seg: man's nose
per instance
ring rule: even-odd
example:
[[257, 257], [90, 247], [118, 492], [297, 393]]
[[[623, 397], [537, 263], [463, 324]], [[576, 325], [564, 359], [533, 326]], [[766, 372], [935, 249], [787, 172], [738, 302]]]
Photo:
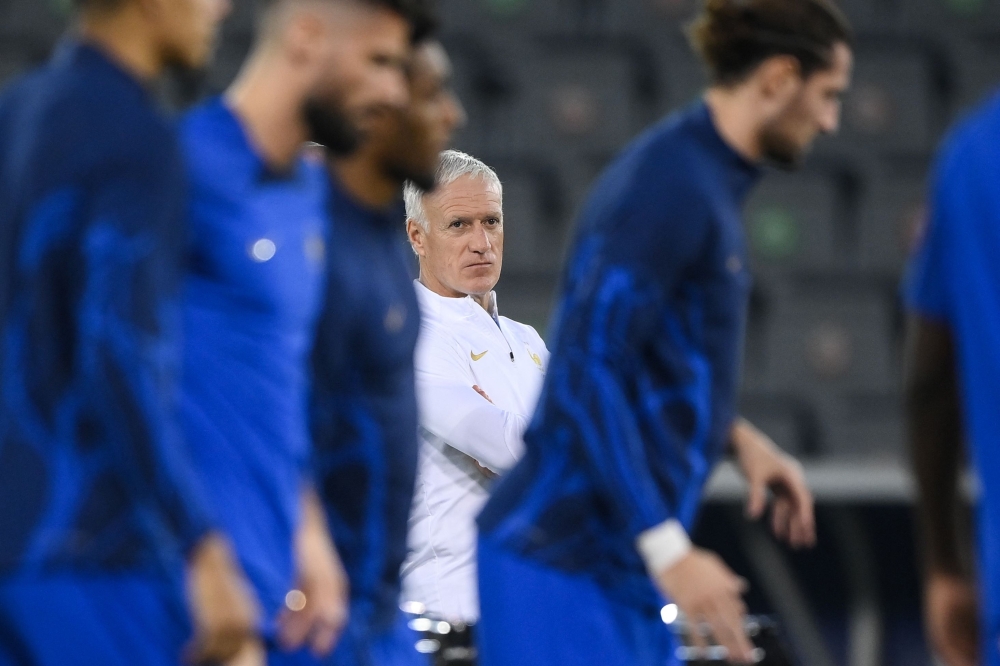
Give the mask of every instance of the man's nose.
[[477, 223], [472, 232], [472, 237], [469, 246], [471, 251], [479, 254], [483, 254], [489, 251], [492, 246], [489, 236], [484, 227], [481, 223]]
[[841, 109], [839, 104], [834, 109], [830, 110], [821, 121], [821, 131], [825, 134], [836, 134], [839, 129], [841, 114]]
[[457, 95], [452, 92], [448, 93], [446, 116], [450, 133], [465, 126], [467, 119], [467, 115], [463, 105]]

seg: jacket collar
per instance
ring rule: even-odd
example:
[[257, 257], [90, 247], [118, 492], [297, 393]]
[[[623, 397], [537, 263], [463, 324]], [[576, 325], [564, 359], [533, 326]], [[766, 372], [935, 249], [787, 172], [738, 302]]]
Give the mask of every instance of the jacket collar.
[[[422, 284], [419, 280], [414, 280], [422, 315], [430, 319], [444, 320], [461, 318], [466, 319], [476, 315], [484, 309], [470, 296], [462, 298], [445, 297], [435, 293]], [[490, 294], [491, 306], [487, 313], [494, 321], [498, 321], [499, 317], [496, 291]]]

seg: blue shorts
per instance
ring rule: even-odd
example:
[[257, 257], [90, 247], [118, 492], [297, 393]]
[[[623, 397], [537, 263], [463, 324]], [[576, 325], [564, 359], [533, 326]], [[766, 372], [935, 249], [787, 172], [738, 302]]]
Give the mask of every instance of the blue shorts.
[[62, 574], [0, 578], [0, 666], [152, 666], [175, 666], [182, 661], [184, 647], [191, 637], [192, 629], [185, 602], [182, 583], [135, 574]]
[[362, 622], [349, 621], [332, 654], [324, 659], [316, 659], [306, 649], [291, 654], [274, 651], [269, 654], [268, 666], [430, 666], [429, 657], [416, 652], [415, 645], [422, 637], [407, 626], [408, 618], [400, 614], [395, 625], [384, 631], [374, 634], [367, 629]]
[[623, 664], [631, 666], [676, 666], [674, 637], [657, 613], [631, 607], [611, 598], [602, 587], [585, 575], [566, 573], [529, 560], [499, 547], [485, 537], [479, 540], [478, 558], [481, 618], [476, 628], [480, 658], [478, 666], [549, 666], [560, 664], [605, 666]]

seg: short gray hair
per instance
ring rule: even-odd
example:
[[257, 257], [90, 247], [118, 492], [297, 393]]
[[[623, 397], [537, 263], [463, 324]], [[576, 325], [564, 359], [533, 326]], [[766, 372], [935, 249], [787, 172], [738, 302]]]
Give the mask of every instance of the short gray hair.
[[[446, 150], [441, 154], [439, 164], [435, 176], [435, 187], [441, 187], [450, 184], [463, 176], [468, 176], [485, 180], [486, 184], [495, 188], [500, 197], [502, 207], [503, 191], [501, 182], [495, 171], [482, 161], [463, 152], [455, 150]], [[411, 181], [407, 181], [404, 186], [404, 199], [407, 220], [414, 219], [426, 232], [429, 224], [423, 204], [423, 196], [427, 193]]]

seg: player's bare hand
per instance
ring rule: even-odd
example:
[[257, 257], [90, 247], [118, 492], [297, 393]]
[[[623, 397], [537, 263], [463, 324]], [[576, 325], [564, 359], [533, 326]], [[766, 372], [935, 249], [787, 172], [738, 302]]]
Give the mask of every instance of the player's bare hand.
[[476, 392], [492, 404], [494, 403], [489, 396], [478, 385], [474, 385], [473, 388]]
[[[731, 662], [737, 664], [753, 663], [753, 647], [745, 632], [744, 626], [747, 610], [741, 596], [749, 589], [746, 581], [732, 572], [716, 554], [696, 547], [681, 560], [658, 577], [658, 584], [662, 592], [677, 605], [694, 627], [704, 624], [708, 625], [716, 642], [728, 650]], [[696, 630], [691, 633], [697, 647], [705, 647], [705, 638]]]
[[732, 429], [731, 439], [738, 463], [749, 485], [749, 495], [747, 507], [747, 517], [756, 520], [763, 516], [767, 507], [769, 494], [773, 497], [772, 514], [772, 528], [776, 537], [787, 542], [794, 548], [811, 547], [816, 544], [816, 534], [813, 496], [806, 483], [801, 465], [785, 453], [765, 434], [744, 419], [739, 419]]
[[927, 581], [925, 604], [925, 622], [932, 646], [947, 666], [977, 666], [979, 662], [978, 605], [974, 586], [969, 580], [955, 575], [932, 572]]
[[187, 649], [187, 661], [196, 664], [226, 662], [235, 657], [249, 645], [257, 641], [256, 635], [260, 610], [257, 600], [237, 563], [227, 540], [219, 535], [213, 534], [204, 538], [195, 549], [189, 564], [188, 589], [189, 604], [194, 625], [194, 637]]
[[495, 472], [479, 462], [480, 461], [473, 460], [477, 468], [483, 475], [489, 479], [496, 479], [500, 475]]
[[325, 515], [317, 497], [309, 490], [304, 501], [303, 521], [296, 538], [297, 588], [286, 595], [286, 607], [279, 617], [279, 639], [284, 649], [295, 650], [307, 644], [318, 658], [331, 653], [348, 619], [349, 587], [347, 576], [328, 531]]

